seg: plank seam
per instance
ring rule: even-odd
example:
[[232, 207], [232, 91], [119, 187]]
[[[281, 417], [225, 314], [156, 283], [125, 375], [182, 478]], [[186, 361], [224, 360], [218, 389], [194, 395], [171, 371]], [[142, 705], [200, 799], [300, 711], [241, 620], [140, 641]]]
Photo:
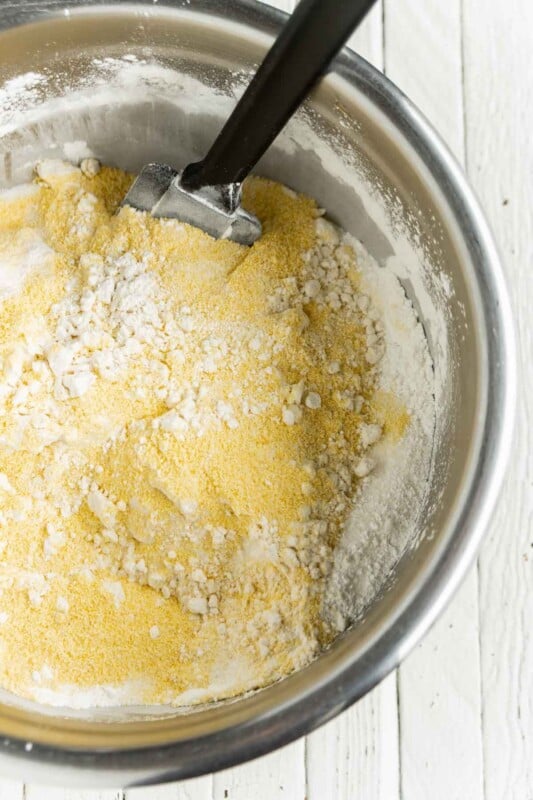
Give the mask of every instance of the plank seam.
[[486, 799], [487, 794], [485, 759], [485, 743], [484, 730], [485, 726], [484, 703], [485, 693], [483, 669], [482, 648], [481, 604], [482, 600], [481, 596], [480, 559], [476, 559], [476, 592], [478, 599], [478, 651], [480, 691], [480, 707], [481, 747], [482, 785], [482, 791], [484, 800]]
[[395, 669], [395, 679], [397, 718], [397, 735], [398, 757], [398, 797], [403, 800], [403, 785], [402, 762], [402, 754], [401, 737], [402, 733], [401, 714], [401, 686], [399, 670]]
[[385, 75], [387, 74], [386, 53], [386, 0], [382, 0], [381, 11], [381, 41], [382, 51], [381, 55], [382, 65], [382, 70]]
[[[464, 25], [465, 15], [464, 6], [465, 0], [460, 0], [460, 44], [461, 76], [461, 88], [462, 120], [463, 128], [462, 135], [463, 157], [463, 165], [465, 173], [468, 175], [469, 166], [468, 151], [467, 110], [466, 83], [466, 69], [465, 46], [465, 23]], [[479, 581], [478, 579], [477, 592], [479, 599]], [[478, 617], [479, 615], [479, 604], [478, 606]]]
[[304, 738], [304, 787], [305, 795], [304, 800], [308, 799], [310, 792], [309, 775], [308, 752], [308, 738], [307, 734]]

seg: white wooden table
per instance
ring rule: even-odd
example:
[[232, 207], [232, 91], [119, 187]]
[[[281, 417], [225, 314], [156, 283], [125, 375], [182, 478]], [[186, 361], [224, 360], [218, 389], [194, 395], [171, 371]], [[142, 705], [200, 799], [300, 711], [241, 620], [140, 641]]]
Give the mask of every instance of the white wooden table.
[[[506, 486], [478, 562], [447, 612], [401, 668], [350, 710], [305, 739], [253, 763], [185, 783], [124, 792], [78, 792], [0, 781], [0, 800], [236, 800], [497, 800], [533, 800], [533, 427], [533, 353], [533, 133], [533, 3], [529, 0], [381, 0], [351, 45], [395, 81], [427, 115], [463, 163], [491, 221], [505, 261], [518, 324], [521, 384], [517, 437]], [[272, 4], [291, 11], [293, 0], [278, 0]]]

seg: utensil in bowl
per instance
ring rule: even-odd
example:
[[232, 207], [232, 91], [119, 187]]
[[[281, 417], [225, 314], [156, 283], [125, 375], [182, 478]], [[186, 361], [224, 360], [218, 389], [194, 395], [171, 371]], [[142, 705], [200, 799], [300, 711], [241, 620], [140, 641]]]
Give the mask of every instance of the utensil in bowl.
[[144, 166], [122, 203], [150, 213], [155, 217], [177, 218], [202, 229], [216, 238], [229, 238], [241, 244], [250, 245], [261, 235], [261, 225], [258, 219], [241, 207], [242, 183], [287, 122], [355, 28], [376, 0], [301, 0], [287, 22], [218, 136], [203, 160], [189, 165], [180, 172], [165, 164], [153, 163]]

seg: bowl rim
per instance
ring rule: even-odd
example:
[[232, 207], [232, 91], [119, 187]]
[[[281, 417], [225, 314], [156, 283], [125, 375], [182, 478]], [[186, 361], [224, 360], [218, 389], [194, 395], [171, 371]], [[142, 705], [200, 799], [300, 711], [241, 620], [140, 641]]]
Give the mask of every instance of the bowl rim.
[[[381, 636], [369, 643], [362, 660], [343, 664], [334, 674], [293, 699], [258, 717], [198, 738], [133, 748], [89, 749], [44, 744], [2, 734], [0, 749], [2, 766], [11, 756], [20, 768], [21, 759], [53, 768], [55, 773], [76, 783], [81, 779], [70, 772], [99, 773], [107, 779], [101, 784], [143, 785], [186, 778], [228, 767], [257, 757], [308, 733], [352, 704], [394, 669], [434, 622], [460, 584], [476, 554], [501, 488], [511, 447], [516, 397], [515, 339], [511, 308], [498, 252], [485, 218], [463, 171], [438, 134], [411, 101], [388, 78], [351, 50], [344, 49], [335, 61], [330, 72], [354, 86], [394, 125], [437, 183], [472, 261], [481, 304], [486, 338], [486, 411], [478, 455], [458, 514], [445, 547], [430, 563], [415, 593]], [[65, 13], [92, 14], [109, 10], [120, 14], [143, 6], [154, 13], [202, 14], [213, 24], [223, 22], [252, 28], [254, 33], [275, 36], [288, 14], [253, 0], [228, 0], [222, 10], [219, 0], [162, 0], [156, 7], [144, 0], [111, 1], [107, 0], [28, 0], [23, 4], [8, 2], [0, 18], [0, 31], [21, 25], [63, 17]]]

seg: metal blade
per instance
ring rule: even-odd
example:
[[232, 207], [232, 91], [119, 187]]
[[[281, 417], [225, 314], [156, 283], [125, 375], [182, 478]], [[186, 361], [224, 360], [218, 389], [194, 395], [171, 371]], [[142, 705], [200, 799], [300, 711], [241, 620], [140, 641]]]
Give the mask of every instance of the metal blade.
[[152, 163], [147, 165], [143, 168], [130, 188], [121, 205], [128, 205], [140, 211], [146, 211], [151, 213], [154, 207], [165, 193], [168, 189], [173, 179], [179, 175], [178, 171], [167, 165]]
[[238, 187], [206, 187], [196, 191], [185, 190], [180, 182], [180, 173], [168, 166], [159, 164], [150, 164], [144, 167], [125, 197], [122, 205], [128, 205], [138, 210], [146, 211], [158, 218], [175, 218], [200, 228], [215, 238], [227, 238], [245, 245], [252, 245], [261, 235], [261, 225], [258, 219], [247, 212], [239, 205], [232, 209], [235, 199], [240, 199], [240, 191]]

